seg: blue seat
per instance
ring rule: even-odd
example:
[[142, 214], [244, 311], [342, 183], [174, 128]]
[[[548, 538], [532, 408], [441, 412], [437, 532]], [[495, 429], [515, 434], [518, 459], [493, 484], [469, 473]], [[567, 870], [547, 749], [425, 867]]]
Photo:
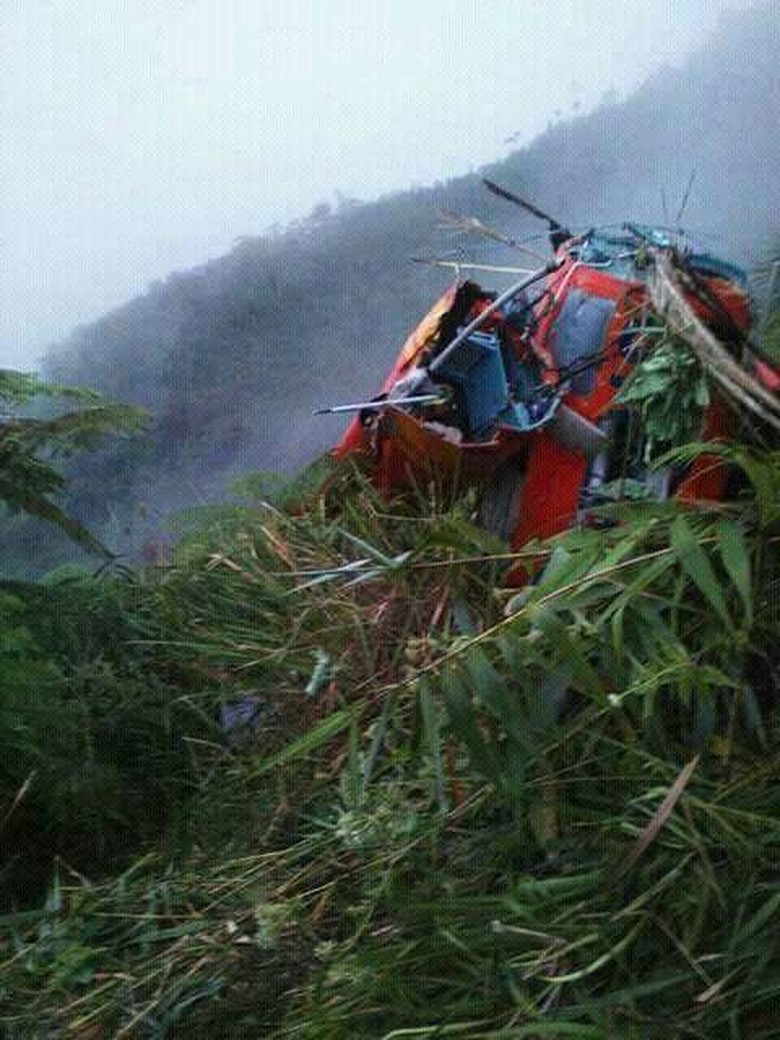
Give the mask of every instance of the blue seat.
[[523, 404], [512, 401], [499, 338], [492, 333], [474, 332], [461, 344], [439, 369], [437, 376], [454, 386], [460, 393], [461, 401], [465, 409], [469, 436], [479, 437], [489, 434], [497, 421], [520, 430], [526, 429], [530, 423], [529, 413]]

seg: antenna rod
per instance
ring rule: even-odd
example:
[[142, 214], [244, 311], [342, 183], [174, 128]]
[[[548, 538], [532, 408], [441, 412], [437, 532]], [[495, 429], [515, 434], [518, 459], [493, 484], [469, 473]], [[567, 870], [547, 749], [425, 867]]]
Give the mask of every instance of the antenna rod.
[[482, 271], [497, 273], [526, 274], [534, 273], [531, 269], [508, 266], [495, 265], [472, 262], [449, 260], [436, 258], [410, 257], [411, 262], [446, 268]]
[[686, 189], [683, 196], [681, 204], [676, 217], [675, 223], [678, 227], [678, 231], [682, 231], [679, 225], [686, 208], [696, 175], [696, 169], [694, 168], [691, 172]]
[[313, 415], [338, 414], [356, 411], [375, 411], [390, 407], [403, 407], [423, 404], [446, 403], [447, 398], [441, 393], [431, 393], [402, 398], [387, 398], [379, 400], [352, 403], [319, 408], [314, 411]]

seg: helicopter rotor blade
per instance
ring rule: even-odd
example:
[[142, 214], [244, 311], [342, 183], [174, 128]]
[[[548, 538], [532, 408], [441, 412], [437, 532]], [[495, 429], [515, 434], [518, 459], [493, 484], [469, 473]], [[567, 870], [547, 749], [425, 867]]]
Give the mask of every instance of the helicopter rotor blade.
[[551, 230], [559, 230], [564, 231], [568, 230], [562, 224], [546, 213], [531, 203], [505, 188], [486, 178], [482, 178], [483, 184], [494, 194], [524, 209], [538, 218], [547, 222]]

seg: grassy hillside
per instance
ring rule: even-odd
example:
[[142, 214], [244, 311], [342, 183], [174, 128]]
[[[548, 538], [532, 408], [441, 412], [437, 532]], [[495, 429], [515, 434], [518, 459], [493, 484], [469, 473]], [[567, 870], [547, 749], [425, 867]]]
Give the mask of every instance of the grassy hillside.
[[[148, 407], [158, 420], [151, 439], [124, 445], [76, 469], [71, 502], [121, 550], [160, 528], [163, 515], [172, 508], [221, 496], [227, 479], [253, 469], [290, 473], [330, 444], [342, 426], [337, 419], [311, 417], [316, 404], [364, 398], [372, 393], [409, 329], [449, 280], [447, 273], [410, 264], [409, 256], [451, 253], [493, 256], [490, 247], [436, 226], [441, 208], [477, 215], [518, 235], [539, 233], [541, 228], [483, 190], [475, 174], [366, 204], [318, 207], [308, 218], [281, 232], [243, 239], [229, 255], [151, 286], [145, 295], [75, 334], [51, 354], [47, 370], [56, 379], [96, 386], [115, 399]], [[780, 167], [780, 101], [776, 76], [780, 55], [773, 4], [761, 5], [730, 21], [683, 68], [663, 70], [624, 103], [607, 103], [592, 115], [556, 124], [531, 145], [488, 168], [489, 175], [531, 197], [575, 226], [628, 218], [663, 221], [662, 190], [673, 221], [692, 169], [696, 174], [684, 222], [715, 236], [718, 250], [747, 261], [762, 253], [764, 239], [777, 220], [776, 170]]]
[[[9, 911], [1, 920], [0, 1021], [8, 1038], [231, 1037], [392, 1038], [649, 1037], [770, 1038], [778, 1032], [778, 806], [777, 605], [780, 460], [735, 445], [724, 450], [749, 478], [743, 501], [713, 514], [642, 505], [620, 508], [621, 526], [561, 535], [546, 548], [547, 567], [540, 582], [519, 595], [500, 592], [501, 548], [468, 522], [469, 502], [379, 498], [359, 472], [336, 469], [322, 491], [275, 506], [212, 509], [179, 547], [172, 566], [141, 576], [95, 580], [72, 577], [47, 590], [10, 589], [3, 607], [17, 619], [2, 664], [18, 696], [3, 705], [13, 750], [4, 755], [3, 827], [12, 837], [3, 880]], [[55, 877], [45, 897], [39, 886], [47, 865]]]

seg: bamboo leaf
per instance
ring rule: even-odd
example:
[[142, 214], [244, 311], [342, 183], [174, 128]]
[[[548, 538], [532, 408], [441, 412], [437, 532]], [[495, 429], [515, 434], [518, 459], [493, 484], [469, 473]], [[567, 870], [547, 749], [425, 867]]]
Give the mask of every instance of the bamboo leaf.
[[621, 873], [631, 868], [655, 839], [665, 824], [669, 820], [699, 761], [698, 754], [682, 769], [648, 824], [643, 830], [629, 854]]
[[490, 662], [481, 647], [474, 647], [462, 660], [471, 687], [479, 701], [513, 739], [517, 743], [524, 747], [527, 741], [523, 723], [521, 707], [516, 692], [509, 690], [504, 679]]
[[737, 451], [735, 455], [737, 463], [742, 467], [755, 492], [759, 518], [762, 526], [766, 526], [774, 520], [778, 514], [778, 498], [777, 465], [772, 463], [771, 459], [767, 461], [759, 460], [746, 451]]
[[321, 648], [317, 648], [315, 666], [305, 689], [306, 696], [315, 697], [330, 681], [333, 673], [332, 660], [329, 654]]
[[763, 928], [780, 910], [780, 892], [776, 892], [739, 930], [734, 937], [734, 946], [745, 941]]
[[608, 951], [594, 960], [590, 964], [579, 970], [552, 977], [547, 977], [545, 981], [554, 982], [560, 984], [574, 982], [595, 973], [618, 956], [629, 947], [644, 926], [647, 920], [641, 916], [639, 921], [631, 931]]
[[671, 541], [677, 558], [683, 570], [699, 589], [727, 627], [731, 627], [731, 620], [727, 609], [724, 595], [711, 564], [704, 550], [701, 546], [693, 530], [683, 516], [678, 516], [671, 528]]
[[260, 762], [254, 770], [248, 771], [247, 775], [251, 777], [259, 776], [269, 772], [288, 762], [317, 750], [326, 744], [350, 725], [355, 714], [355, 707], [335, 712], [327, 717], [318, 725], [304, 733], [301, 737], [289, 744], [278, 753]]
[[354, 718], [350, 725], [349, 733], [348, 752], [346, 767], [342, 783], [342, 788], [345, 804], [348, 809], [359, 809], [363, 801], [364, 787], [362, 771], [360, 767], [358, 730]]
[[396, 560], [390, 557], [374, 546], [348, 531], [341, 529], [340, 532], [342, 536], [360, 549], [376, 562], [389, 569], [393, 569], [397, 565]]
[[600, 559], [603, 553], [603, 546], [598, 544], [585, 547], [577, 552], [570, 552], [560, 544], [556, 546], [545, 568], [540, 580], [531, 593], [531, 600], [538, 599], [556, 590], [585, 578], [593, 567]]
[[721, 521], [715, 526], [722, 563], [743, 601], [745, 612], [745, 626], [751, 628], [753, 621], [753, 606], [750, 553], [743, 532], [737, 523]]
[[475, 768], [494, 783], [499, 784], [501, 779], [496, 755], [485, 739], [477, 723], [471, 693], [454, 669], [448, 669], [442, 677], [445, 701], [453, 730], [465, 745]]
[[370, 783], [375, 767], [384, 744], [390, 718], [397, 702], [397, 694], [392, 694], [385, 700], [380, 717], [375, 727], [368, 753], [367, 753], [363, 769], [363, 784], [364, 788]]
[[428, 684], [425, 680], [421, 680], [418, 695], [420, 710], [422, 717], [424, 740], [433, 766], [435, 794], [437, 803], [442, 810], [447, 809], [447, 799], [445, 793], [445, 777], [444, 764], [441, 749], [441, 741], [439, 723], [435, 705]]
[[756, 737], [762, 750], [767, 748], [767, 737], [763, 719], [754, 690], [749, 686], [744, 687], [741, 701], [745, 723], [748, 732]]
[[563, 623], [553, 610], [547, 607], [534, 607], [529, 612], [534, 624], [547, 638], [550, 648], [554, 651], [556, 662], [566, 661], [571, 669], [572, 683], [596, 701], [602, 701], [604, 697], [604, 687], [597, 673], [586, 657], [584, 649], [588, 644], [582, 639], [573, 637], [567, 625]]

